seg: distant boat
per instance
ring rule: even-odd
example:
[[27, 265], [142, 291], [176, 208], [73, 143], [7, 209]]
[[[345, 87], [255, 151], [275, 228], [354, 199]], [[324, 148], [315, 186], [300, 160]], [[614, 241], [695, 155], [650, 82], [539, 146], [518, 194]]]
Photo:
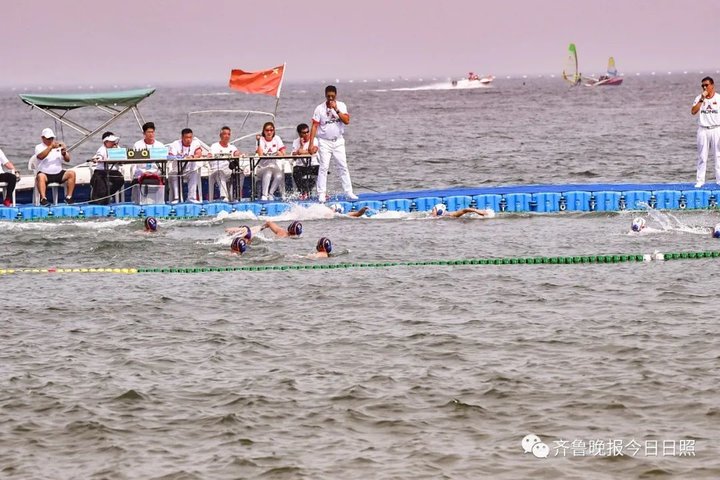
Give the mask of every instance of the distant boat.
[[569, 43], [568, 52], [566, 58], [562, 74], [563, 79], [572, 86], [578, 86], [582, 84], [582, 76], [578, 69], [578, 61], [576, 47], [574, 43]]
[[463, 88], [472, 88], [485, 87], [489, 86], [491, 82], [496, 78], [491, 75], [479, 76], [473, 72], [469, 72], [467, 77], [462, 79], [452, 81], [452, 86], [462, 89]]
[[622, 84], [623, 78], [619, 76], [615, 65], [615, 61], [613, 57], [609, 57], [608, 64], [607, 73], [601, 76], [597, 79], [591, 78], [587, 78], [585, 85], [588, 86], [616, 86]]

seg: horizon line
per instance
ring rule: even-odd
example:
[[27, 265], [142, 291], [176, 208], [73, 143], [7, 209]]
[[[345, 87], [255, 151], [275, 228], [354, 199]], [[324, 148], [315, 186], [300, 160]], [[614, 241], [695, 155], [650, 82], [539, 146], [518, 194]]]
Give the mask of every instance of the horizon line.
[[[15, 91], [19, 90], [26, 91], [31, 89], [46, 90], [53, 90], [66, 88], [76, 90], [95, 90], [99, 88], [122, 89], [164, 87], [219, 86], [228, 86], [226, 81], [220, 82], [204, 80], [190, 81], [160, 81], [137, 84], [122, 82], [98, 82], [94, 84], [83, 84], [77, 85], [69, 83], [49, 84], [37, 84], [33, 87], [7, 83], [0, 83], [0, 89]], [[395, 82], [393, 81], [412, 82], [450, 80], [456, 77], [446, 75], [399, 75], [391, 77], [379, 76], [360, 78], [347, 78], [321, 79], [317, 78], [309, 79], [284, 79], [284, 83], [293, 85], [318, 83], [319, 84], [334, 83], [343, 84]], [[653, 76], [687, 75], [696, 74], [702, 75], [711, 73], [720, 74], [720, 69], [714, 68], [709, 69], [653, 70], [644, 70], [632, 72], [621, 72], [619, 76], [627, 77], [648, 75]], [[561, 73], [549, 73], [507, 73], [491, 74], [497, 79], [536, 79], [561, 77]], [[595, 71], [590, 74], [595, 75]]]

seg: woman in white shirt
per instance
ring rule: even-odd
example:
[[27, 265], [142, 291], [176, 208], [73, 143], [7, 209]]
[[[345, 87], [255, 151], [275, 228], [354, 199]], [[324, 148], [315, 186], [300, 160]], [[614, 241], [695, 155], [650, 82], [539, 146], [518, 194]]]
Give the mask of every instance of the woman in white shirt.
[[[259, 162], [256, 174], [262, 179], [262, 195], [261, 200], [271, 200], [278, 189], [280, 190], [280, 194], [284, 196], [285, 192], [284, 172], [278, 160], [266, 158]], [[256, 152], [260, 156], [270, 156], [285, 155], [286, 148], [283, 143], [281, 138], [275, 134], [275, 127], [273, 122], [266, 122], [263, 127], [262, 136], [257, 137], [258, 142]], [[270, 184], [272, 178], [272, 186]]]

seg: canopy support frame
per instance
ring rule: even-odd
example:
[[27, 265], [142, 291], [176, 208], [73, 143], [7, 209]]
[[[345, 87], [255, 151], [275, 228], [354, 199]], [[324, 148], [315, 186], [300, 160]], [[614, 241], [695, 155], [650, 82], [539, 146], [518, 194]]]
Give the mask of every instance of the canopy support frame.
[[[93, 130], [91, 130], [64, 116], [59, 114], [52, 109], [32, 104], [31, 105], [57, 121], [69, 127], [83, 135], [83, 138], [68, 147], [67, 151], [72, 151], [87, 141], [93, 136], [105, 128], [130, 111], [133, 111], [140, 127], [143, 127], [139, 120], [142, 118], [136, 105], [128, 106], [121, 110], [116, 110], [107, 108], [96, 107], [100, 110], [111, 115], [111, 118], [104, 122]], [[64, 110], [65, 114], [68, 111]]]

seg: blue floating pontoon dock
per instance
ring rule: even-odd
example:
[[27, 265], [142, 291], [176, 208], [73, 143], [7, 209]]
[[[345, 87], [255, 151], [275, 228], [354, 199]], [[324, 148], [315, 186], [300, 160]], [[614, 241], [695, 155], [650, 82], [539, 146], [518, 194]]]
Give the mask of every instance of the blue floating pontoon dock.
[[[329, 203], [341, 203], [346, 211], [356, 210], [364, 206], [380, 211], [384, 210], [409, 212], [431, 210], [434, 205], [442, 202], [452, 211], [468, 207], [483, 209], [490, 208], [497, 212], [523, 212], [553, 213], [566, 211], [585, 212], [612, 212], [643, 209], [647, 206], [661, 210], [709, 209], [717, 207], [720, 185], [710, 184], [697, 189], [691, 183], [654, 183], [650, 184], [593, 184], [525, 185], [388, 192], [383, 193], [361, 194], [359, 200], [352, 202], [345, 201], [343, 196], [330, 198]], [[122, 203], [105, 206], [82, 204], [44, 207], [29, 205], [19, 205], [15, 207], [0, 207], [0, 220], [32, 220], [52, 218], [96, 218], [100, 217], [133, 218], [152, 216], [160, 218], [214, 216], [221, 212], [250, 211], [256, 215], [276, 216], [291, 208], [292, 203], [267, 201], [244, 201], [231, 203], [223, 202], [213, 202], [201, 204], [153, 205], [139, 205]], [[313, 201], [299, 201], [293, 203], [301, 205], [313, 205]]]

